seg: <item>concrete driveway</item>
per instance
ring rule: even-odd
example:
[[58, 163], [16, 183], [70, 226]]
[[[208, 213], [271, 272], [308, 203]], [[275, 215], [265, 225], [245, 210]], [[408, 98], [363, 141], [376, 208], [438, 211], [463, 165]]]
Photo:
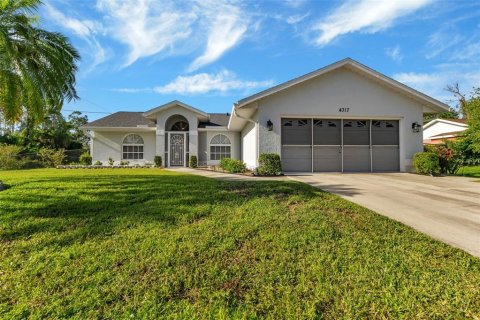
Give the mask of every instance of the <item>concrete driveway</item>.
[[363, 174], [318, 173], [318, 174], [304, 173], [306, 174], [289, 174], [288, 177], [336, 194], [379, 213], [401, 222], [435, 238], [451, 245], [462, 249], [480, 258], [480, 182], [476, 179], [460, 177], [434, 177], [403, 173]]

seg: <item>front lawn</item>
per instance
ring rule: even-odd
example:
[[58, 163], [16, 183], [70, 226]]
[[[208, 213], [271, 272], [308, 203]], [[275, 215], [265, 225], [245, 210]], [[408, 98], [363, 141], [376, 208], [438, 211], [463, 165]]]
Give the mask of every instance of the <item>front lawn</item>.
[[264, 318], [278, 319], [325, 318], [393, 318], [480, 318], [480, 260], [373, 212], [335, 196], [296, 182], [227, 182], [155, 169], [137, 169], [65, 170], [44, 169], [1, 173], [0, 177], [10, 188], [0, 193], [0, 319], [46, 318], [106, 318], [110, 319], [201, 318]]

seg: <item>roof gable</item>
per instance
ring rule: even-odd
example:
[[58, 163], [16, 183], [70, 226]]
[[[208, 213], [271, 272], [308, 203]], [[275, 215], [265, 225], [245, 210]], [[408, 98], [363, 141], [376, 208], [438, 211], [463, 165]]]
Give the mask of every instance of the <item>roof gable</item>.
[[405, 85], [376, 71], [350, 58], [346, 58], [337, 62], [283, 83], [266, 90], [260, 92], [249, 97], [242, 99], [235, 103], [235, 107], [239, 108], [266, 97], [287, 89], [304, 82], [318, 77], [343, 67], [346, 67], [376, 80], [386, 86], [395, 89], [401, 93], [406, 95], [418, 101], [436, 111], [442, 112], [449, 110], [449, 106], [412, 88]]
[[468, 126], [465, 119], [434, 119], [427, 123], [423, 126], [423, 129], [426, 129], [438, 123], [442, 123], [458, 127], [463, 128], [467, 128]]
[[161, 111], [163, 111], [176, 106], [179, 106], [197, 114], [204, 117], [208, 118], [208, 114], [196, 108], [177, 100], [173, 100], [173, 101], [167, 103], [151, 109], [143, 113], [143, 116], [147, 118], [154, 118], [155, 114]]

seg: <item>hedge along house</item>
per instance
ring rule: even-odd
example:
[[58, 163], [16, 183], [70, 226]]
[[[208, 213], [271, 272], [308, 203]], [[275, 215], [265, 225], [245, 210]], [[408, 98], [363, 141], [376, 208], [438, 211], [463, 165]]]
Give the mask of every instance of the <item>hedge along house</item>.
[[216, 165], [222, 157], [229, 157], [242, 160], [251, 168], [258, 166], [258, 158], [261, 153], [276, 153], [281, 155], [283, 171], [314, 172], [363, 172], [410, 171], [412, 156], [423, 149], [421, 127], [423, 113], [442, 112], [448, 110], [447, 105], [377, 72], [351, 59], [347, 58], [305, 75], [263, 91], [234, 103], [231, 114], [209, 114], [179, 101], [173, 101], [145, 112], [119, 112], [87, 124], [82, 128], [89, 131], [91, 136], [91, 153], [94, 161], [125, 160], [135, 163], [151, 162], [156, 154], [162, 156], [165, 167], [187, 166], [189, 157], [196, 154], [200, 165]]

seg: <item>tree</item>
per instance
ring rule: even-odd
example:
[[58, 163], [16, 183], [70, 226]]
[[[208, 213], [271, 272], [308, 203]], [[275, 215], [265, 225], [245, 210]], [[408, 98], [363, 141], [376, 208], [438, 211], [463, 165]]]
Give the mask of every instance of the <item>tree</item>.
[[469, 128], [465, 132], [465, 140], [469, 142], [472, 150], [480, 156], [480, 87], [476, 87], [473, 91], [470, 98], [466, 101], [464, 107], [467, 120]]
[[75, 87], [75, 74], [77, 70], [77, 63], [80, 58], [79, 54], [66, 37], [59, 33], [46, 31], [36, 26], [37, 17], [35, 15], [41, 0], [1, 0], [0, 5], [0, 112], [6, 120], [13, 122], [18, 121], [24, 112], [35, 122], [41, 121], [49, 108], [61, 109], [63, 102], [78, 99]]
[[82, 113], [78, 111], [73, 111], [68, 117], [68, 121], [70, 129], [69, 130], [72, 138], [72, 142], [69, 149], [81, 149], [87, 146], [89, 141], [89, 137], [85, 133], [80, 127], [88, 123], [88, 119], [87, 115], [82, 115]]

